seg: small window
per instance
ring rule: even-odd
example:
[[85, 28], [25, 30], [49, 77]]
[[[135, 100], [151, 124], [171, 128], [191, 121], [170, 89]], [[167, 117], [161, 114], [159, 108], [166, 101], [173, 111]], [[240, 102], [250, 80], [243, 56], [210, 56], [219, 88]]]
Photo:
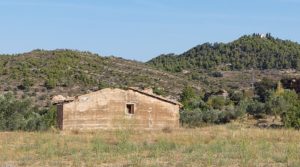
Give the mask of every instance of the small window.
[[134, 104], [126, 104], [126, 113], [129, 114], [134, 114]]

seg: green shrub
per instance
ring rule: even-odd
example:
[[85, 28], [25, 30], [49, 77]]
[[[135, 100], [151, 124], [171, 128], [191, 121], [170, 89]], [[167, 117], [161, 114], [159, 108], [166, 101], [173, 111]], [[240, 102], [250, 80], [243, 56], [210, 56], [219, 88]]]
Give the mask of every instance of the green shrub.
[[202, 118], [203, 122], [208, 123], [217, 123], [219, 118], [219, 113], [220, 115], [221, 111], [213, 109], [211, 110], [203, 110], [202, 113]]
[[188, 111], [181, 111], [180, 114], [180, 120], [183, 125], [189, 127], [198, 127], [209, 124], [212, 124], [217, 123], [215, 124], [221, 123], [225, 123], [229, 121], [225, 121], [225, 118], [227, 113], [219, 110], [213, 110], [215, 109], [207, 110], [202, 110], [198, 108], [199, 109], [196, 109]]
[[297, 94], [294, 90], [285, 90], [283, 94], [281, 95], [284, 99], [286, 103], [286, 111], [281, 114], [283, 123], [284, 123], [285, 127], [292, 127], [298, 129], [300, 129], [300, 100]]
[[189, 106], [188, 104], [190, 100], [196, 97], [196, 95], [194, 89], [190, 86], [186, 86], [182, 91], [180, 98], [180, 100], [184, 106], [188, 107]]
[[30, 131], [41, 130], [46, 130], [47, 128], [46, 122], [44, 121], [43, 116], [35, 112], [31, 112], [24, 118], [26, 119], [26, 123], [22, 130]]
[[27, 131], [44, 130], [53, 125], [56, 119], [56, 115], [54, 113], [53, 109], [48, 111], [49, 110], [44, 110], [42, 111], [32, 106], [31, 101], [27, 99], [21, 100], [16, 99], [13, 95], [12, 93], [8, 93], [1, 96], [0, 97], [0, 131], [6, 131], [23, 130]]
[[222, 110], [222, 109], [225, 105], [226, 100], [225, 99], [224, 97], [220, 96], [213, 96], [209, 98], [207, 102], [208, 105], [215, 109]]
[[56, 119], [57, 117], [56, 106], [52, 106], [48, 109], [46, 109], [42, 110], [43, 120], [44, 121], [47, 128], [51, 127], [55, 127], [55, 128], [57, 127], [57, 123]]
[[210, 109], [210, 106], [206, 103], [200, 98], [193, 98], [191, 99], [190, 99], [184, 103], [185, 105], [184, 104], [184, 109], [191, 110], [196, 109], [198, 108], [202, 110], [206, 110]]
[[153, 89], [153, 93], [157, 94], [158, 95], [164, 96], [166, 94], [163, 88], [159, 87], [154, 87]]
[[258, 82], [254, 84], [255, 88], [255, 93], [258, 97], [258, 100], [261, 102], [265, 102], [270, 94], [270, 90], [275, 90], [277, 83], [273, 80], [267, 78], [263, 78], [261, 82]]
[[290, 128], [290, 127], [298, 129], [300, 129], [300, 107], [298, 106], [292, 106], [286, 111], [288, 112], [283, 113], [282, 118], [283, 122], [285, 126], [286, 127]]
[[234, 103], [236, 105], [245, 98], [244, 94], [242, 92], [238, 91], [235, 91], [229, 94], [231, 95], [229, 96], [230, 100], [232, 100]]
[[57, 85], [57, 80], [53, 78], [50, 78], [46, 80], [44, 85], [46, 85], [44, 86], [48, 89], [52, 89], [56, 87]]
[[204, 121], [203, 123], [203, 115], [201, 110], [199, 109], [195, 109], [197, 110], [187, 111], [181, 111], [180, 114], [180, 121], [184, 126], [193, 127], [197, 127], [203, 125]]
[[255, 101], [251, 100], [253, 101], [250, 101], [247, 107], [246, 112], [249, 114], [256, 116], [258, 116], [266, 113], [265, 111], [265, 107], [264, 103], [254, 100]]
[[242, 117], [246, 114], [247, 108], [250, 103], [248, 102], [251, 100], [247, 99], [243, 99], [245, 100], [240, 101], [238, 105], [235, 106], [235, 112], [236, 118]]
[[275, 115], [275, 117], [276, 117], [287, 111], [289, 103], [288, 105], [288, 103], [284, 98], [283, 96], [279, 96], [274, 93], [272, 93], [268, 99], [265, 104], [266, 112], [266, 113], [271, 115]]
[[220, 112], [220, 114], [218, 116], [217, 124], [218, 123], [227, 123], [236, 118], [234, 110], [227, 110]]

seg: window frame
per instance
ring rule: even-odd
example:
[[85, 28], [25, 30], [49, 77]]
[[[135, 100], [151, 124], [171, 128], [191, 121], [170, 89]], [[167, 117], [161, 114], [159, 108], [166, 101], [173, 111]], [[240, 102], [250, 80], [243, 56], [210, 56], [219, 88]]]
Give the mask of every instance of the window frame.
[[[133, 103], [126, 103], [125, 106], [125, 111], [126, 115], [135, 115], [135, 104]], [[129, 110], [128, 106], [130, 106], [132, 110], [132, 112], [129, 112], [128, 108]]]

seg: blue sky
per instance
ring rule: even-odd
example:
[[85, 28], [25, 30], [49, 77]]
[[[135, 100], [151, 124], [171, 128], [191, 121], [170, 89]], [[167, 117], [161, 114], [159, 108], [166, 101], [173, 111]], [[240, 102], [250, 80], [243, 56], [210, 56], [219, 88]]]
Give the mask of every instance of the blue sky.
[[135, 60], [144, 61], [148, 60], [163, 53], [181, 53], [199, 44], [206, 42], [229, 42], [245, 34], [270, 32], [274, 36], [299, 42], [300, 38], [300, 0], [253, 0], [249, 1], [243, 0], [25, 0], [0, 0], [0, 53], [18, 53], [27, 52], [37, 48], [44, 49], [51, 49], [66, 48], [93, 52], [105, 56], [113, 55]]

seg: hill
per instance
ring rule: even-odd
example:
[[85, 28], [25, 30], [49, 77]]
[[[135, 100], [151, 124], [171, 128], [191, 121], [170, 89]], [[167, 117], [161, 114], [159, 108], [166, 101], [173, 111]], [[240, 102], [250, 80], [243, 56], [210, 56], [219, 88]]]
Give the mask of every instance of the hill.
[[[168, 54], [170, 55], [163, 55], [153, 59], [146, 63], [128, 60], [116, 57], [103, 57], [97, 54], [72, 50], [54, 50], [50, 51], [42, 50], [37, 50], [27, 53], [12, 55], [0, 55], [0, 93], [13, 92], [17, 98], [31, 98], [34, 103], [42, 107], [50, 106], [50, 98], [54, 95], [61, 94], [65, 96], [74, 96], [86, 93], [107, 87], [116, 87], [123, 88], [131, 86], [142, 87], [150, 87], [154, 88], [155, 93], [177, 99], [182, 90], [187, 84], [199, 90], [203, 90], [202, 93], [223, 89], [228, 90], [245, 90], [249, 89], [252, 83], [260, 80], [265, 77], [279, 80], [284, 76], [289, 75], [298, 76], [299, 73], [288, 70], [282, 70], [291, 68], [298, 69], [300, 53], [299, 44], [286, 40], [276, 39], [269, 34], [264, 37], [257, 34], [243, 36], [235, 41], [226, 44], [220, 43], [211, 44], [207, 43], [196, 47], [180, 55]], [[254, 70], [250, 70], [253, 66]]]
[[[297, 107], [298, 101], [296, 92], [289, 90], [284, 94], [276, 94], [275, 89], [283, 90], [278, 81], [287, 76], [299, 77], [299, 71], [284, 68], [296, 68], [295, 63], [298, 58], [298, 44], [273, 38], [269, 35], [263, 37], [256, 35], [242, 37], [238, 40], [228, 44], [205, 44], [197, 47], [201, 48], [206, 45], [212, 47], [208, 52], [200, 48], [197, 52], [189, 51], [179, 56], [173, 55], [162, 56], [161, 64], [156, 65], [150, 62], [144, 63], [124, 59], [116, 57], [103, 57], [97, 54], [72, 50], [54, 50], [50, 51], [40, 50], [14, 55], [0, 55], [0, 91], [2, 95], [8, 92], [13, 92], [0, 97], [1, 102], [2, 122], [2, 130], [34, 130], [45, 129], [55, 125], [55, 108], [51, 106], [50, 100], [54, 95], [75, 96], [98, 90], [107, 87], [116, 87], [120, 88], [133, 87], [150, 87], [154, 88], [154, 93], [176, 99], [181, 96], [182, 102], [185, 106], [181, 113], [181, 121], [188, 126], [200, 126], [207, 123], [225, 123], [241, 117], [246, 113], [263, 118], [279, 113], [271, 108], [279, 108], [283, 106], [293, 106]], [[257, 54], [239, 50], [238, 55], [243, 53], [247, 56], [232, 62], [230, 56], [243, 46], [253, 42], [260, 43], [252, 47], [254, 51], [260, 46], [264, 52], [256, 50]], [[223, 57], [222, 61], [217, 61], [212, 53], [222, 52], [214, 47], [220, 45], [228, 49], [228, 53], [216, 57]], [[284, 59], [268, 54], [262, 53], [272, 53], [273, 43], [282, 43], [275, 47]], [[268, 60], [274, 59], [269, 67], [265, 69], [255, 65]], [[294, 89], [297, 80], [288, 80], [287, 85]], [[207, 62], [213, 62], [215, 66], [207, 67], [197, 66]], [[295, 115], [293, 110], [283, 111], [287, 117]], [[237, 63], [252, 61], [257, 63], [244, 64], [237, 69]], [[282, 121], [286, 127], [300, 127], [288, 125], [289, 121]], [[294, 61], [289, 60], [290, 55], [294, 55]], [[277, 103], [277, 95], [280, 95], [281, 101]], [[200, 63], [194, 63], [198, 58]], [[295, 120], [293, 119], [281, 119], [285, 120]], [[202, 55], [197, 56], [198, 52]], [[287, 65], [283, 66], [285, 61]], [[267, 77], [273, 80], [265, 79]]]
[[171, 95], [176, 98], [183, 88], [187, 83], [187, 81], [169, 73], [156, 70], [142, 63], [135, 61], [125, 60], [121, 58], [113, 57], [102, 57], [96, 54], [71, 50], [55, 50], [51, 51], [38, 50], [27, 53], [15, 55], [0, 55], [0, 91], [4, 93], [9, 91], [14, 93], [16, 97], [21, 98], [29, 97], [37, 104], [44, 107], [49, 105], [50, 98], [54, 95], [61, 94], [65, 96], [74, 96], [97, 90], [106, 87], [126, 87], [130, 86], [147, 87], [152, 87], [156, 93], [166, 95]]
[[252, 68], [260, 70], [273, 69], [300, 69], [300, 44], [288, 40], [284, 40], [272, 37], [270, 33], [266, 35], [254, 34], [252, 35], [246, 35], [230, 43], [206, 43], [197, 46], [180, 55], [171, 54], [161, 55], [147, 62], [151, 66], [168, 71], [177, 72], [188, 69], [207, 69], [230, 70], [237, 70], [250, 69]]

